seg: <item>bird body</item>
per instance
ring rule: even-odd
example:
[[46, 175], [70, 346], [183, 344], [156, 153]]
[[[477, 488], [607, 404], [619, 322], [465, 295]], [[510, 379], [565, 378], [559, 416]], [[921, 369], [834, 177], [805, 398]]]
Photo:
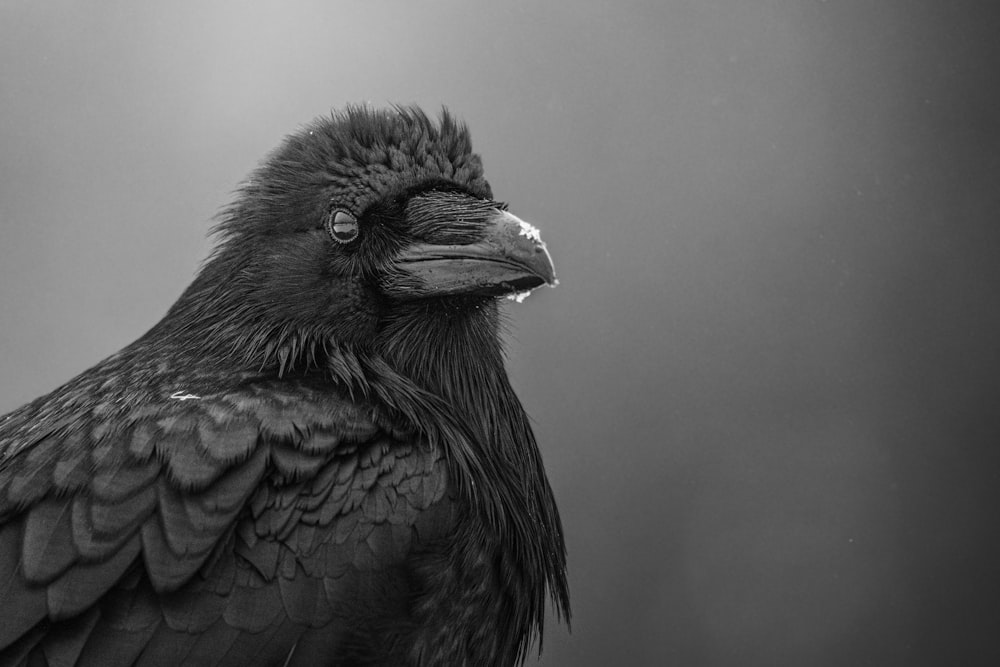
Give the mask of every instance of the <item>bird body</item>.
[[545, 245], [492, 197], [465, 128], [445, 112], [437, 124], [415, 108], [353, 108], [316, 121], [290, 137], [252, 175], [218, 225], [223, 240], [193, 283], [159, 323], [140, 339], [52, 392], [0, 419], [0, 664], [99, 665], [518, 665], [541, 630], [547, 597], [568, 618], [565, 554], [559, 518], [527, 417], [507, 379], [499, 333], [499, 297], [555, 282]]

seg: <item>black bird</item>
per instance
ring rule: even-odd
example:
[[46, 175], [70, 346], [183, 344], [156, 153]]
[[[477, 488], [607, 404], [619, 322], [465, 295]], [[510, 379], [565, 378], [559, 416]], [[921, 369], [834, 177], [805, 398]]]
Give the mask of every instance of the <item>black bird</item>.
[[566, 621], [569, 611], [562, 528], [532, 430], [506, 375], [499, 333], [499, 300], [555, 281], [552, 263], [537, 231], [494, 200], [466, 128], [445, 111], [436, 122], [416, 108], [352, 108], [315, 121], [285, 140], [248, 179], [218, 223], [219, 244], [190, 287], [147, 334], [54, 391], [0, 418], [0, 665], [519, 665], [540, 635], [548, 598]]

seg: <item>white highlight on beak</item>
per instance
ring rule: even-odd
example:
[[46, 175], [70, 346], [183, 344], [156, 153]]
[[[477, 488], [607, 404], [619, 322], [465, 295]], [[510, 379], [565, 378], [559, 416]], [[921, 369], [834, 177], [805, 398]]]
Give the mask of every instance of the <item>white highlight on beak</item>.
[[519, 292], [506, 295], [506, 299], [521, 303], [531, 294], [531, 290], [527, 290], [525, 291]]
[[516, 221], [520, 227], [520, 234], [544, 246], [545, 245], [541, 238], [540, 230], [534, 226], [527, 222], [508, 212], [505, 212], [508, 216]]

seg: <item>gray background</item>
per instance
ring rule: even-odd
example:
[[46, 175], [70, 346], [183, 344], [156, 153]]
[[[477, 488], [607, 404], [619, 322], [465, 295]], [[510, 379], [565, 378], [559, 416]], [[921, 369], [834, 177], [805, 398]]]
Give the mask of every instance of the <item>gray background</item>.
[[431, 2], [199, 3], [2, 1], [0, 14], [0, 413], [47, 391], [146, 331], [181, 292], [210, 248], [206, 229], [237, 183], [288, 130], [347, 102], [446, 104], [469, 123], [496, 194], [543, 230], [563, 284], [511, 307], [510, 372], [535, 422], [566, 525], [575, 615], [572, 634], [550, 627], [543, 665], [791, 665], [986, 664], [1000, 655], [997, 510], [1000, 434], [998, 387], [1000, 205], [1000, 23], [985, 3], [903, 1]]

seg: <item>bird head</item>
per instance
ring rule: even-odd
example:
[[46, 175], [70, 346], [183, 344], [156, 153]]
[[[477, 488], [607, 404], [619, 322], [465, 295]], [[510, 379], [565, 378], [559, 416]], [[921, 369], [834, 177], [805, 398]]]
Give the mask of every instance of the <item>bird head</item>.
[[[224, 211], [217, 229], [223, 240], [179, 305], [174, 320], [211, 323], [213, 331], [201, 333], [254, 356], [289, 346], [304, 351], [317, 343], [366, 346], [381, 339], [379, 331], [409, 312], [490, 312], [497, 297], [521, 294], [556, 280], [551, 260], [537, 230], [508, 211], [506, 205], [493, 199], [478, 155], [472, 152], [468, 130], [445, 110], [436, 123], [417, 108], [378, 109], [355, 107], [316, 120], [285, 140], [245, 182], [235, 203]], [[225, 341], [229, 332], [240, 339]]]

